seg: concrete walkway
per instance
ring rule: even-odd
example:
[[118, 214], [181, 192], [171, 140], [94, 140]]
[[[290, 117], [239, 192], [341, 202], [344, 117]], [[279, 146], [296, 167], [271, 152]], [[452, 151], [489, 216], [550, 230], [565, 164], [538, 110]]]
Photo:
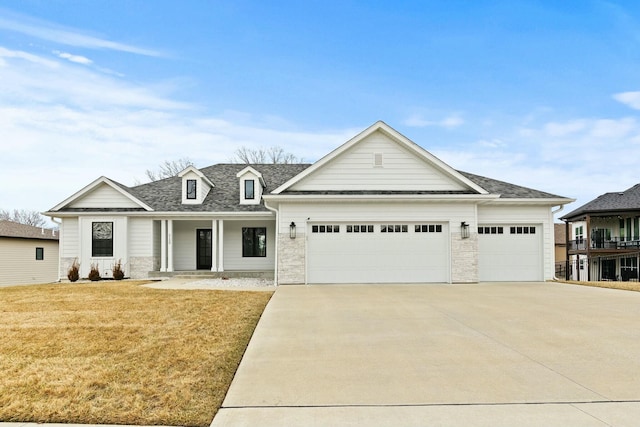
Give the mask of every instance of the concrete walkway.
[[422, 426], [426, 425], [495, 426], [638, 426], [640, 414], [640, 293], [547, 283], [512, 284], [446, 285], [279, 286], [259, 323], [224, 402], [211, 426], [360, 426]]

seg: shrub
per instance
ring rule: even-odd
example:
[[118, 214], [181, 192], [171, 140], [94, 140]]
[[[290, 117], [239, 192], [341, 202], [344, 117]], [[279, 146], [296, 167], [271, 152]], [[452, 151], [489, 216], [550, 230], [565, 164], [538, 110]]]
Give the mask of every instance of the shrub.
[[122, 268], [121, 264], [121, 260], [117, 260], [119, 261], [113, 266], [112, 270], [113, 278], [116, 280], [121, 280], [123, 279], [125, 274]]
[[89, 280], [93, 281], [97, 281], [101, 279], [101, 278], [98, 266], [94, 264], [91, 264], [91, 266], [90, 271], [88, 276]]
[[75, 258], [72, 264], [68, 270], [67, 276], [68, 278], [71, 282], [75, 282], [80, 279], [79, 278], [79, 264]]

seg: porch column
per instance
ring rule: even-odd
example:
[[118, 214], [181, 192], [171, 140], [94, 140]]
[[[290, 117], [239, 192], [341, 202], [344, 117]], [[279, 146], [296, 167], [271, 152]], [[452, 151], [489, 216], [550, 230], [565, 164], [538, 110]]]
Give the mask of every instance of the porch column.
[[166, 260], [167, 254], [167, 233], [166, 220], [160, 220], [161, 228], [161, 249], [160, 272], [166, 272], [167, 270]]
[[218, 221], [216, 220], [212, 220], [212, 224], [211, 231], [212, 229], [211, 244], [212, 264], [211, 271], [216, 273], [217, 269], [217, 225]]
[[591, 220], [590, 215], [586, 215], [586, 224], [587, 242], [586, 253], [587, 281], [591, 281], [591, 270], [590, 266], [591, 254], [591, 247], [592, 243], [591, 234]]
[[167, 239], [168, 241], [167, 272], [174, 272], [173, 259], [173, 220], [167, 220]]
[[218, 260], [217, 271], [221, 272], [224, 271], [224, 255], [223, 257], [224, 249], [224, 221], [219, 219], [218, 244]]

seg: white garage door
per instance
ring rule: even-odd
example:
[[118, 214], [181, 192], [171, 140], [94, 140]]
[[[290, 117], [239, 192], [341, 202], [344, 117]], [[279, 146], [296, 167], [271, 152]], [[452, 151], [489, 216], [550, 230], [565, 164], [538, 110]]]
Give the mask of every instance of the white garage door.
[[506, 225], [500, 226], [496, 225], [486, 226], [480, 225], [478, 229], [479, 251], [479, 281], [536, 281], [543, 280], [543, 260], [541, 227], [534, 225]]
[[307, 282], [312, 283], [400, 283], [449, 282], [449, 232], [446, 224], [436, 223], [384, 223], [326, 223], [324, 224], [311, 224], [308, 229], [307, 256]]

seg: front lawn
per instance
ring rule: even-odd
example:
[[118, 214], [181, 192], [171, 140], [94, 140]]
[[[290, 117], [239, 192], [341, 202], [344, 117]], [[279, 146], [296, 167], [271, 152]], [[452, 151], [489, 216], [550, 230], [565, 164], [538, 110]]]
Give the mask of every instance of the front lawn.
[[221, 404], [257, 322], [272, 293], [204, 290], [159, 290], [142, 287], [132, 282], [103, 282], [98, 283], [56, 284], [0, 288], [0, 421], [54, 423], [143, 424], [208, 426]]

